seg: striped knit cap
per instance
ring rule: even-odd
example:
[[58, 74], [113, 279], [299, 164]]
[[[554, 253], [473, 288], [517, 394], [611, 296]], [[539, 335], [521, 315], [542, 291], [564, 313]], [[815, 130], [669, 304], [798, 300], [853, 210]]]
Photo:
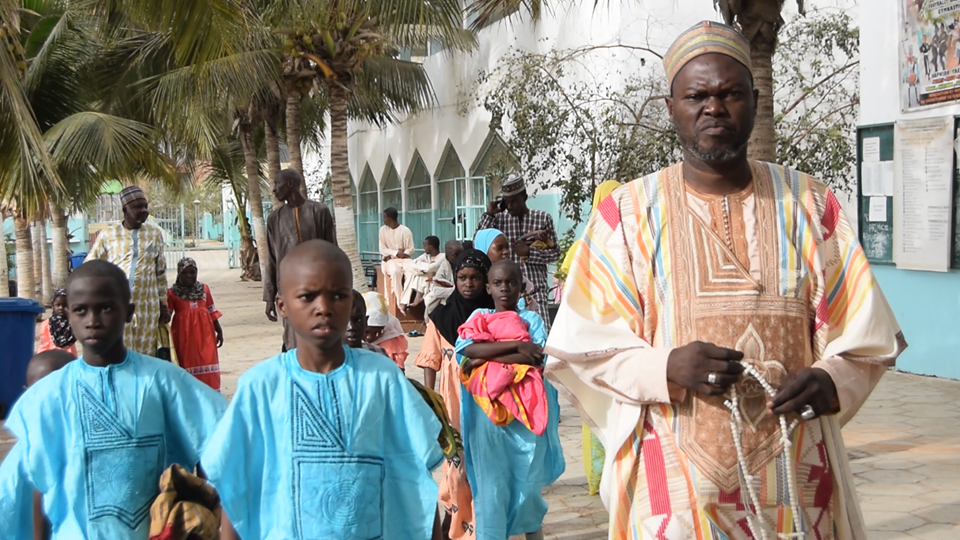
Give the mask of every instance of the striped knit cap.
[[672, 87], [674, 78], [685, 65], [696, 57], [706, 54], [714, 53], [726, 55], [739, 62], [752, 71], [749, 42], [739, 31], [729, 25], [710, 21], [702, 21], [681, 34], [670, 47], [663, 59], [668, 85]]
[[123, 189], [120, 193], [121, 204], [125, 206], [133, 201], [141, 199], [146, 200], [146, 196], [140, 187], [136, 186], [130, 186]]

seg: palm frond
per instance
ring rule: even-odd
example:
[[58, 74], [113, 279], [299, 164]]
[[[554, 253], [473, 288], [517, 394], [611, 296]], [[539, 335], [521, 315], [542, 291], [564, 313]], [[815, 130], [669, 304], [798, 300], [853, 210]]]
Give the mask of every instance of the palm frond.
[[[0, 52], [0, 118], [7, 119], [0, 128], [0, 200], [15, 202], [20, 209], [29, 215], [37, 214], [45, 206], [45, 201], [62, 191], [62, 186], [46, 148], [22, 81], [21, 66], [16, 62], [24, 60], [9, 52], [5, 42]], [[0, 25], [6, 33], [12, 33], [15, 41], [18, 19], [15, 11], [17, 6], [12, 0], [0, 0]]]
[[89, 169], [104, 177], [123, 177], [135, 174], [141, 174], [170, 183], [176, 183], [178, 179], [177, 172], [171, 161], [158, 149], [155, 130], [150, 126], [131, 120], [93, 111], [86, 111], [69, 116], [51, 128], [44, 137], [55, 161], [64, 167], [75, 170]]
[[170, 41], [171, 58], [176, 65], [183, 66], [215, 60], [239, 51], [242, 47], [237, 37], [246, 35], [250, 27], [249, 14], [242, 0], [208, 0], [200, 2], [192, 0], [89, 0], [104, 22], [113, 23], [100, 28], [109, 35], [118, 36], [125, 35], [131, 27], [164, 34]]
[[396, 114], [405, 114], [425, 109], [435, 104], [436, 98], [428, 76], [421, 64], [381, 56], [369, 59], [364, 63], [362, 71], [357, 75], [349, 106], [350, 117], [364, 120], [381, 125], [386, 122], [397, 120]]
[[326, 116], [329, 109], [329, 105], [326, 94], [322, 92], [317, 92], [301, 101], [300, 115], [301, 141], [305, 146], [318, 150], [323, 146], [326, 127]]
[[395, 45], [408, 47], [425, 43], [434, 40], [439, 41], [446, 47], [462, 50], [470, 50], [476, 46], [476, 38], [474, 32], [463, 32], [463, 10], [460, 0], [388, 0], [371, 4], [368, 0], [357, 0], [374, 6], [373, 12]]
[[465, 9], [468, 21], [472, 19], [469, 28], [476, 31], [489, 27], [501, 20], [514, 18], [525, 12], [530, 14], [531, 20], [535, 23], [539, 22], [545, 12], [551, 9], [550, 4], [540, 0], [473, 0]]

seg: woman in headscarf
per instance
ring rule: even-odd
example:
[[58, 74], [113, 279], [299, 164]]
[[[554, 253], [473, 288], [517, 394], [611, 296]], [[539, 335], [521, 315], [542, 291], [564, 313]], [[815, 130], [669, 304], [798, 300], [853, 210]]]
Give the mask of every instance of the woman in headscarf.
[[[435, 387], [444, 400], [451, 426], [460, 430], [460, 394], [461, 390], [459, 366], [454, 355], [454, 346], [458, 337], [458, 328], [479, 308], [494, 308], [494, 303], [486, 288], [486, 278], [491, 265], [490, 259], [484, 252], [473, 249], [464, 251], [454, 262], [455, 290], [443, 305], [436, 308], [431, 314], [416, 365], [424, 369], [426, 383], [431, 388]], [[444, 463], [444, 475], [440, 485], [440, 501], [447, 513], [444, 526], [449, 538], [475, 538], [472, 495], [465, 470], [462, 451], [457, 457]], [[437, 386], [436, 381], [437, 372], [441, 375]]]
[[[486, 253], [490, 259], [491, 263], [495, 263], [500, 260], [510, 258], [510, 248], [509, 243], [505, 235], [499, 229], [484, 229], [477, 232], [475, 236], [474, 243], [475, 249]], [[519, 308], [537, 312], [537, 304], [534, 298], [535, 288], [525, 275], [523, 277], [524, 290]]]
[[[582, 427], [582, 452], [589, 493], [593, 495], [598, 493], [605, 456], [605, 451], [599, 440], [591, 431], [585, 422]], [[592, 212], [596, 212], [599, 205], [615, 190], [622, 185], [617, 180], [609, 180], [600, 184], [595, 190], [593, 198]], [[581, 242], [578, 238], [568, 250], [559, 270], [563, 276], [568, 275], [577, 249]]]
[[223, 343], [223, 331], [219, 321], [223, 314], [217, 310], [209, 287], [198, 281], [198, 264], [191, 258], [183, 258], [178, 262], [176, 283], [168, 290], [167, 301], [173, 317], [171, 325], [171, 336], [181, 367], [215, 390], [220, 390], [220, 373], [218, 349]]
[[54, 349], [63, 350], [77, 356], [76, 340], [74, 336], [67, 317], [67, 301], [66, 290], [61, 288], [54, 292], [51, 302], [52, 314], [50, 318], [42, 322], [39, 329], [40, 343], [36, 353]]

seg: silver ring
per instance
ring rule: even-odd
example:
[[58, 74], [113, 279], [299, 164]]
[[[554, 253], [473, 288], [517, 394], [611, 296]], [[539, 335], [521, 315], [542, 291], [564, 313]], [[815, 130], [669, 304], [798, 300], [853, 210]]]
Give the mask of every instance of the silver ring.
[[808, 404], [801, 411], [801, 416], [803, 419], [808, 421], [813, 419], [817, 416], [812, 406]]
[[709, 373], [707, 378], [707, 382], [712, 385], [715, 385], [717, 381], [717, 373], [713, 372], [712, 372], [710, 373]]

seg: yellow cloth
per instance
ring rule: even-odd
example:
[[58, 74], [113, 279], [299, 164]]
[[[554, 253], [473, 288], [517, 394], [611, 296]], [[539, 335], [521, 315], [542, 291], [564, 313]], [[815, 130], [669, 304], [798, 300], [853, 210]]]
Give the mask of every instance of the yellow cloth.
[[150, 540], [216, 540], [219, 536], [219, 530], [222, 510], [219, 496], [214, 488], [204, 480], [186, 471], [178, 464], [172, 464], [162, 475], [159, 482], [161, 492], [150, 507]]
[[[505, 426], [511, 423], [516, 417], [502, 404], [492, 399], [487, 395], [471, 394], [475, 402], [491, 420], [496, 426]], [[460, 377], [462, 384], [469, 388], [472, 380], [481, 386], [486, 388], [486, 369], [489, 364], [483, 364], [472, 371], [471, 375], [461, 372]], [[523, 416], [517, 419], [533, 432], [533, 427], [526, 408], [516, 393], [511, 389], [511, 396]], [[513, 384], [517, 384], [526, 377], [527, 373], [534, 368], [533, 366], [517, 364], [511, 364], [510, 368], [516, 370], [516, 374], [513, 380]]]
[[728, 56], [739, 62], [752, 71], [751, 65], [749, 41], [737, 30], [725, 24], [709, 21], [702, 21], [686, 31], [677, 38], [668, 50], [663, 59], [668, 85], [672, 87], [673, 80], [679, 72], [688, 62], [701, 55], [714, 53]]
[[[607, 180], [596, 187], [593, 197], [592, 208], [592, 212], [596, 210], [600, 203], [610, 195], [614, 191], [621, 186], [620, 182], [613, 180]], [[575, 256], [576, 251], [581, 242], [578, 238], [571, 246], [568, 250], [560, 267], [561, 274], [568, 275], [569, 271]]]

